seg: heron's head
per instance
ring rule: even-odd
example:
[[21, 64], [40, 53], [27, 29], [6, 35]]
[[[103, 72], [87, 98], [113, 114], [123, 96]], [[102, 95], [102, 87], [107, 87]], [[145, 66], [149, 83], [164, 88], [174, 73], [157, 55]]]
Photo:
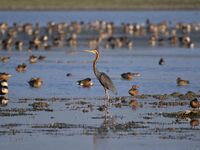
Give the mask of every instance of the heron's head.
[[98, 50], [94, 49], [95, 50], [82, 50], [85, 52], [93, 53], [94, 54], [98, 54], [99, 53]]

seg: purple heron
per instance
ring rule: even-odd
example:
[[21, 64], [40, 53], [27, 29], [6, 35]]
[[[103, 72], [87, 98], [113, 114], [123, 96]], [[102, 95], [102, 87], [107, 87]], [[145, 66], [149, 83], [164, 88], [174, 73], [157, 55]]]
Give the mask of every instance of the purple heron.
[[[99, 71], [96, 66], [98, 59], [99, 61], [100, 54], [99, 56], [99, 51], [95, 49], [93, 50], [84, 50], [84, 52], [89, 52], [95, 54], [95, 58], [93, 62], [93, 70], [96, 77], [99, 81], [102, 86], [103, 86], [105, 93], [105, 95], [109, 103], [109, 92], [107, 91], [111, 90], [114, 94], [117, 94], [117, 91], [112, 81], [108, 75], [106, 73], [102, 72]], [[107, 104], [105, 100], [105, 104], [107, 107]]]

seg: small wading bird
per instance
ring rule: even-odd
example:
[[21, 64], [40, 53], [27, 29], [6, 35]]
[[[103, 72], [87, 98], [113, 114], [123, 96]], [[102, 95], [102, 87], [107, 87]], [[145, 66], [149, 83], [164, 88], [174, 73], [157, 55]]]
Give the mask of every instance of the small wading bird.
[[[98, 60], [100, 56], [99, 55], [99, 51], [95, 49], [96, 50], [84, 50], [84, 52], [89, 52], [95, 54], [95, 58], [93, 62], [93, 70], [95, 75], [103, 87], [105, 92], [105, 95], [109, 103], [109, 95], [108, 91], [111, 90], [114, 94], [118, 94], [117, 93], [116, 89], [112, 81], [108, 75], [103, 72], [101, 72], [97, 69], [96, 65]], [[105, 99], [104, 103], [107, 108], [107, 104], [108, 104], [106, 100]]]

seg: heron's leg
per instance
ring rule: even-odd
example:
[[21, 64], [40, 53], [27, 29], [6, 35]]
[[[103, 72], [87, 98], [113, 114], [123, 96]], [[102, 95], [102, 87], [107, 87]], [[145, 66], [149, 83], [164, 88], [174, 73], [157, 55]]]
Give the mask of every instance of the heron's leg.
[[104, 121], [107, 122], [109, 114], [108, 109], [108, 107], [106, 105], [104, 112]]
[[105, 95], [107, 99], [105, 101], [106, 106], [108, 106], [109, 101], [110, 103], [109, 98], [109, 94], [107, 89], [105, 89]]
[[106, 109], [105, 112], [105, 117], [107, 118], [109, 114], [108, 108], [109, 104], [109, 94], [107, 89], [105, 89], [105, 93], [106, 99], [104, 100], [104, 104], [106, 108], [104, 109]]

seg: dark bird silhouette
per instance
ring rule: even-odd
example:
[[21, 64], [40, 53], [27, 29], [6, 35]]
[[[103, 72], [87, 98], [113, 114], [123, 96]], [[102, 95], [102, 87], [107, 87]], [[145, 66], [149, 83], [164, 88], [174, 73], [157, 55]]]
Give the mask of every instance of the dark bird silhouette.
[[38, 57], [38, 60], [42, 61], [46, 59], [46, 56], [42, 56], [42, 55]]
[[72, 73], [67, 73], [66, 76], [68, 77], [72, 76]]
[[162, 58], [160, 58], [159, 63], [159, 65], [164, 65], [165, 64], [165, 60]]
[[[96, 50], [84, 50], [85, 52], [89, 52], [95, 54], [95, 58], [93, 62], [93, 70], [95, 75], [103, 87], [105, 92], [105, 95], [109, 103], [109, 92], [107, 91], [111, 90], [114, 94], [118, 94], [117, 93], [116, 89], [112, 81], [108, 75], [103, 72], [100, 72], [97, 68], [96, 66], [97, 62], [98, 61], [100, 56], [99, 55], [99, 51], [95, 49]], [[107, 103], [108, 104], [106, 100], [105, 99], [105, 104], [107, 107]]]

